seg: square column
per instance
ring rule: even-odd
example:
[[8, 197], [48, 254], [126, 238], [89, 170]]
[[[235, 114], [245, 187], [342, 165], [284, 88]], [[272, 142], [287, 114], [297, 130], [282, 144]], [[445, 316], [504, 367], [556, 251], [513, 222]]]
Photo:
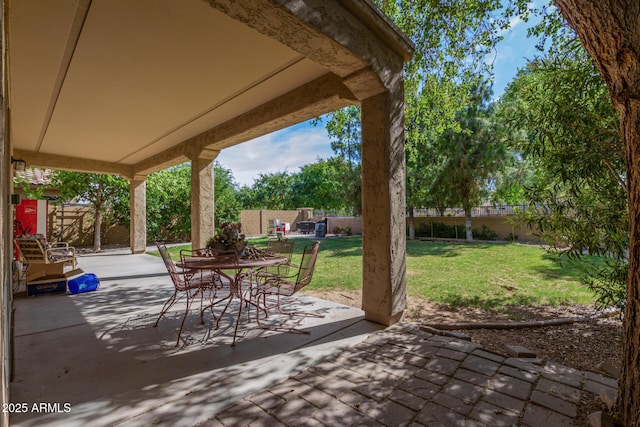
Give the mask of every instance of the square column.
[[133, 254], [145, 253], [146, 248], [147, 233], [146, 226], [146, 177], [142, 178], [137, 177], [130, 181], [130, 246]]
[[402, 77], [394, 84], [395, 90], [376, 95], [362, 101], [362, 192], [363, 214], [363, 307], [366, 319], [386, 325], [394, 324], [400, 320], [406, 305], [406, 295], [405, 174], [404, 130], [404, 104], [402, 82]]
[[213, 159], [201, 157], [193, 157], [191, 160], [191, 240], [193, 248], [203, 248], [206, 244], [207, 240], [214, 235], [215, 230], [214, 219], [214, 163]]

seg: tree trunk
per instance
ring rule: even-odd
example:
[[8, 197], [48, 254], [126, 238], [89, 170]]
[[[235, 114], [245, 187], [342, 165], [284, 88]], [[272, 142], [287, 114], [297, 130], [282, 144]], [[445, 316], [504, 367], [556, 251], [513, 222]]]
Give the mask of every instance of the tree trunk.
[[619, 113], [625, 149], [630, 231], [629, 268], [624, 324], [622, 370], [618, 385], [617, 412], [625, 426], [640, 426], [640, 24], [640, 2], [636, 0], [553, 0], [569, 24], [578, 34], [583, 45], [593, 59], [607, 85], [613, 104]]
[[640, 426], [640, 106], [637, 99], [624, 115], [621, 115], [622, 125], [625, 136], [629, 208], [630, 240], [629, 263], [629, 275], [627, 285], [627, 300], [624, 313], [623, 358], [622, 369], [619, 381], [617, 404], [618, 411], [625, 426]]
[[470, 242], [473, 241], [472, 227], [471, 212], [471, 208], [465, 208], [465, 223], [466, 237], [466, 241]]
[[94, 228], [94, 243], [93, 248], [94, 252], [99, 252], [101, 249], [101, 234], [102, 216], [103, 218], [102, 209], [96, 206], [94, 214], [95, 215]]

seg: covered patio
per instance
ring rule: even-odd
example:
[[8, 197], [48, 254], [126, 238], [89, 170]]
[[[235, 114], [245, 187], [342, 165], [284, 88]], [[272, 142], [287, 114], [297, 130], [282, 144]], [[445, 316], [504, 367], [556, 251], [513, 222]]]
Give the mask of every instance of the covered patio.
[[8, 153], [32, 166], [116, 174], [131, 182], [131, 206], [130, 241], [133, 254], [142, 252], [146, 246], [145, 195], [147, 174], [190, 160], [192, 169], [191, 202], [192, 246], [201, 248], [214, 231], [213, 162], [222, 149], [349, 105], [362, 106], [363, 217], [364, 241], [364, 306], [369, 318], [388, 325], [398, 320], [404, 307], [404, 232], [403, 63], [411, 56], [411, 43], [368, 1], [324, 2], [251, 0], [239, 1], [152, 1], [58, 0], [49, 2], [8, 0], [8, 98], [11, 115]]
[[[101, 287], [95, 292], [74, 295], [20, 296], [16, 299], [15, 372], [11, 388], [12, 402], [42, 402], [60, 405], [52, 409], [12, 414], [11, 425], [34, 426], [61, 424], [68, 426], [104, 425], [153, 425], [156, 420], [165, 425], [193, 425], [205, 421], [238, 402], [303, 371], [340, 351], [366, 339], [369, 334], [384, 327], [365, 320], [362, 310], [308, 297], [297, 297], [287, 302], [287, 309], [296, 308], [323, 314], [325, 318], [308, 318], [286, 323], [309, 333], [305, 334], [262, 330], [245, 316], [241, 317], [237, 344], [231, 347], [235, 317], [234, 309], [224, 317], [218, 331], [211, 313], [207, 312], [204, 325], [200, 325], [197, 306], [190, 311], [178, 348], [175, 341], [184, 308], [184, 300], [161, 319], [157, 328], [152, 327], [162, 306], [171, 293], [173, 286], [161, 258], [145, 254], [131, 255], [124, 250], [82, 256], [80, 262], [83, 268], [101, 277]], [[65, 412], [64, 403], [71, 405]], [[281, 323], [285, 319], [271, 319]]]
[[218, 331], [209, 313], [201, 326], [196, 309], [192, 310], [179, 347], [174, 347], [183, 307], [176, 305], [155, 329], [152, 324], [173, 287], [160, 258], [145, 254], [129, 255], [126, 250], [81, 256], [79, 264], [103, 278], [96, 292], [16, 298], [15, 372], [11, 388], [11, 402], [28, 404], [27, 412], [13, 411], [10, 422], [12, 426], [161, 425], [184, 426], [202, 425], [221, 426], [379, 425], [562, 426], [586, 425], [577, 417], [580, 401], [594, 395], [615, 396], [616, 380], [596, 373], [579, 371], [550, 360], [507, 357], [456, 336], [438, 336], [414, 324], [400, 322], [388, 328], [365, 319], [363, 310], [301, 295], [286, 300], [286, 307], [325, 314], [325, 318], [306, 318], [292, 325], [310, 334], [262, 331], [242, 316], [237, 344], [231, 347], [233, 315], [225, 316]]
[[[411, 57], [412, 45], [370, 1], [237, 0], [229, 1], [116, 0], [3, 0], [3, 123], [1, 159], [2, 171], [0, 218], [2, 230], [0, 273], [3, 279], [2, 309], [2, 402], [9, 402], [12, 309], [11, 280], [13, 207], [9, 204], [14, 160], [25, 160], [28, 166], [116, 174], [131, 181], [131, 252], [139, 255], [146, 247], [145, 205], [146, 175], [189, 160], [192, 168], [191, 215], [192, 245], [201, 247], [214, 230], [213, 162], [222, 149], [349, 105], [359, 105], [362, 111], [363, 229], [363, 307], [365, 319], [387, 326], [400, 320], [405, 306], [404, 154], [403, 145], [403, 63]], [[21, 327], [18, 310], [15, 320], [16, 329]]]

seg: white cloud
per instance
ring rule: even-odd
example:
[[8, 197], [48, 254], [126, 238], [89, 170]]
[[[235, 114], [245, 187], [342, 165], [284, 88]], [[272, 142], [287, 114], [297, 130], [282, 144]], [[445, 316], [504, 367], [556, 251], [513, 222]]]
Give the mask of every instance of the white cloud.
[[507, 27], [503, 29], [498, 31], [498, 35], [501, 36], [505, 36], [510, 33], [513, 33], [514, 29], [519, 26], [523, 22], [519, 16], [515, 16], [510, 19], [510, 20]]
[[302, 123], [223, 150], [216, 160], [225, 168], [231, 171], [237, 183], [241, 185], [251, 186], [256, 178], [261, 174], [265, 174], [285, 171], [292, 172], [298, 172], [301, 166], [314, 162], [319, 158], [326, 159], [332, 155], [329, 138], [326, 131], [322, 125], [315, 127], [308, 123]]
[[515, 16], [510, 20], [509, 24], [509, 28], [512, 29], [519, 25], [523, 22], [519, 16]]

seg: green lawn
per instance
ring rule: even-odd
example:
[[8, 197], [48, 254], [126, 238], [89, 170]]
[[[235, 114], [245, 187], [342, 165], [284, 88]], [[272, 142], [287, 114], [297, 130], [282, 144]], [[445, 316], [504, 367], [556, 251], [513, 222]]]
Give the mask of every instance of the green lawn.
[[[593, 302], [593, 293], [579, 283], [580, 272], [576, 267], [568, 263], [559, 264], [541, 248], [534, 246], [511, 244], [408, 242], [407, 247], [407, 284], [409, 296], [424, 297], [430, 300], [455, 306], [472, 306], [498, 309], [504, 305], [515, 304], [528, 306], [535, 305], [554, 305], [564, 303], [589, 304]], [[315, 289], [356, 290], [362, 286], [362, 239], [358, 236], [339, 238], [330, 238], [322, 241], [313, 280], [310, 287]], [[294, 251], [294, 262], [298, 259], [304, 247], [311, 240], [304, 238], [297, 238]], [[266, 247], [267, 237], [249, 241], [251, 245]], [[169, 248], [175, 260], [180, 249], [188, 246]]]

